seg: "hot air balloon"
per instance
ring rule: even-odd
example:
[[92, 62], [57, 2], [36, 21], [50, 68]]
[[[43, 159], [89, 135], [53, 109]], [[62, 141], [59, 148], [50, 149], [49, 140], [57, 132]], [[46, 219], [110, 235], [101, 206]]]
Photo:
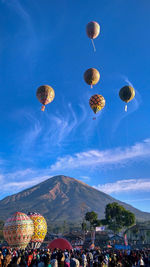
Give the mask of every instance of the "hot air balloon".
[[97, 84], [100, 79], [100, 74], [98, 70], [94, 68], [89, 68], [89, 69], [85, 71], [84, 75], [84, 79], [87, 84], [92, 86], [91, 87], [91, 89], [93, 85]]
[[25, 249], [30, 241], [34, 231], [34, 227], [33, 222], [27, 215], [21, 212], [15, 212], [11, 217], [7, 219], [4, 225], [3, 234], [5, 239], [9, 245], [11, 247], [17, 249]]
[[105, 100], [103, 96], [101, 95], [96, 94], [92, 96], [91, 97], [89, 101], [89, 104], [91, 108], [95, 114], [99, 112], [100, 110], [104, 108], [105, 104]]
[[39, 248], [44, 240], [45, 237], [47, 232], [47, 225], [46, 221], [44, 217], [38, 213], [34, 212], [29, 212], [28, 215], [33, 222], [34, 226], [34, 231], [33, 235], [31, 239], [31, 241], [28, 246], [30, 248], [35, 249]]
[[92, 21], [88, 23], [86, 27], [86, 31], [87, 35], [91, 40], [93, 45], [94, 51], [96, 51], [94, 44], [93, 39], [97, 38], [100, 32], [100, 26], [97, 22], [93, 21]]
[[52, 251], [56, 248], [63, 250], [63, 251], [67, 249], [68, 251], [69, 249], [69, 251], [73, 249], [73, 248], [69, 241], [63, 238], [58, 238], [53, 240], [48, 244], [48, 248], [52, 250]]
[[[119, 92], [119, 96], [121, 100], [127, 103], [131, 101], [135, 96], [135, 91], [133, 87], [127, 85], [123, 87], [122, 87]], [[127, 111], [127, 105], [125, 105], [125, 111]]]
[[44, 111], [45, 109], [45, 105], [46, 105], [53, 101], [54, 97], [55, 97], [55, 93], [53, 89], [53, 88], [48, 85], [44, 85], [40, 86], [37, 90], [36, 95], [38, 99], [43, 106], [42, 106], [41, 110]]

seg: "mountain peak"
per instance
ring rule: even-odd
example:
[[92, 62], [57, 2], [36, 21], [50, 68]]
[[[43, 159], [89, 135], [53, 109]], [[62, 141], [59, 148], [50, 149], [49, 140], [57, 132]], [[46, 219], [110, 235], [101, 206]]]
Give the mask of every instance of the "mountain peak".
[[55, 222], [60, 222], [65, 220], [69, 222], [77, 222], [81, 221], [82, 214], [84, 206], [84, 212], [90, 211], [94, 211], [98, 213], [99, 218], [104, 218], [105, 207], [108, 203], [117, 202], [135, 214], [138, 220], [150, 220], [150, 214], [148, 213], [142, 212], [125, 203], [119, 201], [104, 193], [99, 191], [88, 185], [76, 179], [62, 175], [58, 175], [50, 178], [30, 188], [11, 196], [7, 197], [0, 201], [0, 219], [6, 219], [12, 214], [17, 211], [20, 211], [26, 213], [29, 211], [38, 212], [45, 216], [47, 220]]

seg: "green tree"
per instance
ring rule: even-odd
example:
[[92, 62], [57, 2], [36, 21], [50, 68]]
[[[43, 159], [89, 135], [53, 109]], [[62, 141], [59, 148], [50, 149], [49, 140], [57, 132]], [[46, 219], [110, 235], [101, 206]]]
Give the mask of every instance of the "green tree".
[[84, 220], [81, 225], [82, 229], [82, 231], [86, 231], [87, 229], [87, 225]]
[[105, 213], [105, 220], [101, 220], [101, 222], [103, 225], [107, 225], [109, 229], [111, 229], [115, 234], [119, 232], [121, 229], [126, 228], [135, 224], [135, 215], [131, 212], [127, 210], [122, 206], [117, 203], [118, 202], [114, 202], [107, 205], [106, 204]]
[[87, 212], [85, 215], [85, 220], [89, 222], [90, 224], [90, 231], [92, 228], [96, 229], [94, 228], [101, 225], [101, 221], [99, 220], [98, 219], [98, 214], [96, 212], [92, 211], [91, 212]]

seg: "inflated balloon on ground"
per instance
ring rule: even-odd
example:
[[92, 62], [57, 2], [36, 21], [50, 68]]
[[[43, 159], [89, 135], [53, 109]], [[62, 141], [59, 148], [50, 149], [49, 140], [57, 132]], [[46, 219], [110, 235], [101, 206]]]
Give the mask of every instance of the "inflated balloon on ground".
[[32, 235], [33, 235], [34, 229], [33, 221], [25, 214], [21, 212], [16, 212], [9, 218], [5, 221], [3, 232], [5, 240], [6, 240], [10, 247], [17, 249], [22, 249], [26, 248], [31, 239]]
[[100, 79], [100, 74], [98, 70], [94, 68], [89, 68], [89, 69], [85, 71], [84, 75], [84, 79], [87, 84], [90, 85], [91, 85], [91, 87], [96, 84], [97, 84]]
[[100, 110], [104, 108], [105, 104], [105, 100], [103, 96], [101, 95], [96, 94], [92, 96], [89, 101], [89, 104], [91, 108], [95, 114], [99, 112]]
[[55, 96], [55, 93], [53, 88], [48, 85], [44, 85], [40, 86], [37, 90], [36, 95], [40, 103], [42, 103], [43, 106], [42, 106], [41, 110], [44, 111], [45, 109], [45, 105], [46, 105], [52, 102]]
[[29, 247], [33, 249], [38, 248], [39, 248], [44, 240], [45, 237], [47, 232], [47, 225], [46, 221], [44, 217], [38, 213], [34, 212], [29, 212], [28, 215], [29, 216], [32, 221], [33, 219], [34, 228], [34, 232], [32, 236], [31, 241], [29, 244]]

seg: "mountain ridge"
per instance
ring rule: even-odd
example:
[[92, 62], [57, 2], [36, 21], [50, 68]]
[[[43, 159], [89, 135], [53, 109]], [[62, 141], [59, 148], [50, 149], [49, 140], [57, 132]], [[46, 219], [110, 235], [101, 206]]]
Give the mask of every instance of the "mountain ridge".
[[137, 220], [142, 221], [150, 220], [150, 213], [141, 211], [135, 208], [130, 205], [120, 201], [90, 186], [85, 183], [74, 178], [62, 175], [58, 175], [50, 178], [38, 184], [13, 195], [5, 197], [4, 199], [0, 200], [0, 219], [4, 220], [16, 211], [21, 211], [26, 213], [30, 211], [35, 211], [41, 213], [48, 221], [53, 222], [63, 222], [64, 220], [70, 222], [77, 222], [81, 221], [82, 214], [82, 210], [89, 211], [93, 210], [98, 213], [100, 219], [104, 218], [105, 207], [108, 203], [117, 202], [135, 214]]

